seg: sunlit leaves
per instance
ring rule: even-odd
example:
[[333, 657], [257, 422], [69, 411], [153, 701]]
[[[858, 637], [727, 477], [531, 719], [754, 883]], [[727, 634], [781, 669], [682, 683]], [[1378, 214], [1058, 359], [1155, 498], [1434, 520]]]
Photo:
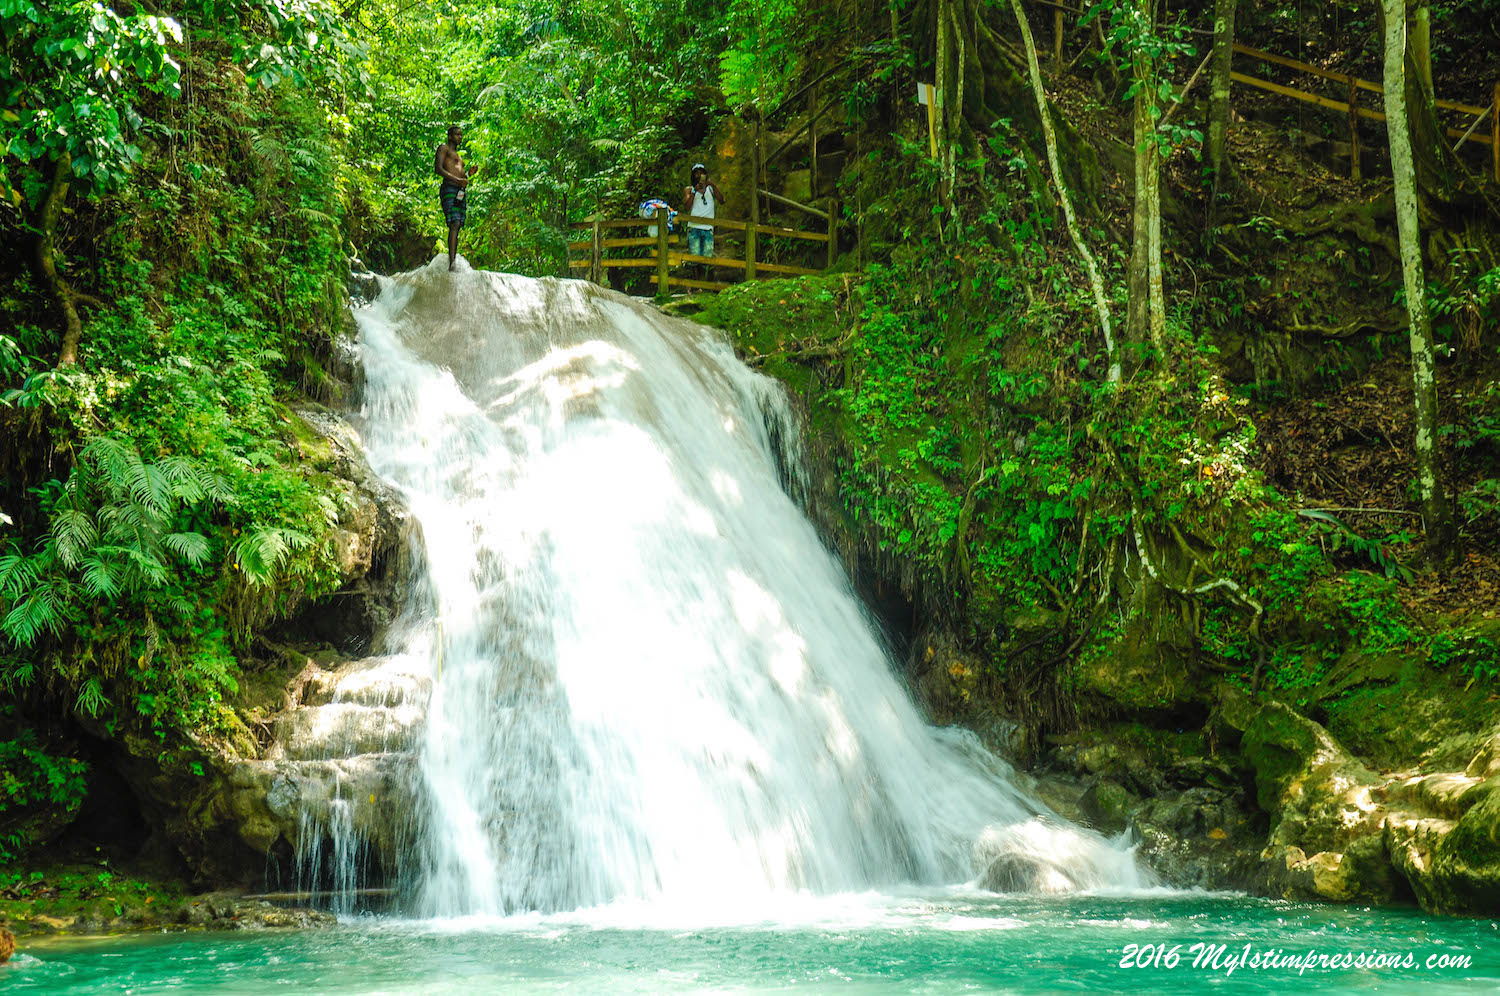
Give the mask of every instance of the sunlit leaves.
[[267, 584], [275, 577], [276, 573], [293, 551], [307, 547], [312, 539], [304, 533], [282, 527], [260, 527], [242, 536], [232, 547], [234, 562], [251, 582], [257, 584]]
[[[0, 0], [0, 13], [4, 18], [4, 55], [0, 62], [0, 149], [26, 164], [68, 156], [75, 176], [89, 186], [102, 189], [116, 184], [141, 155], [129, 136], [138, 121], [131, 106], [145, 86], [176, 95], [180, 70], [168, 47], [182, 40], [181, 26], [171, 18], [139, 12], [123, 16], [102, 2], [32, 2], [28, 0]], [[34, 175], [26, 190], [14, 188], [10, 177], [0, 175], [0, 194], [13, 201], [38, 201], [42, 190]]]
[[789, 81], [797, 71], [795, 22], [798, 16], [798, 5], [787, 0], [736, 0], [728, 7], [731, 44], [720, 56], [720, 86], [730, 106], [756, 105], [766, 111], [784, 95]]

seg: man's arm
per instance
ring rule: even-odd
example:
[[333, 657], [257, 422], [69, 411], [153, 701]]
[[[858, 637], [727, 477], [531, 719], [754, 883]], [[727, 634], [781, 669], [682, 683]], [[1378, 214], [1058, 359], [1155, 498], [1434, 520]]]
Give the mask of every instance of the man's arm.
[[684, 188], [685, 198], [681, 214], [691, 214], [695, 193], [693, 188], [690, 186]]

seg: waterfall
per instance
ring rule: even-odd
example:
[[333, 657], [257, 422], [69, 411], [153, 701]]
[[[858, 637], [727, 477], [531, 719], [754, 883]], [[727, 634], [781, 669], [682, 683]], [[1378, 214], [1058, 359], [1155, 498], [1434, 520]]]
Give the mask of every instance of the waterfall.
[[432, 684], [418, 757], [417, 907], [429, 915], [565, 910], [623, 900], [724, 904], [804, 890], [817, 893], [971, 882], [1001, 856], [1024, 859], [1028, 887], [1046, 890], [1143, 884], [1126, 849], [1063, 822], [1015, 787], [1011, 770], [968, 734], [925, 726], [841, 567], [786, 489], [799, 486], [795, 420], [779, 385], [741, 365], [718, 333], [588, 283], [447, 268], [441, 257], [428, 267], [385, 279], [378, 300], [356, 311], [367, 384], [359, 426], [371, 467], [402, 492], [421, 528], [431, 610], [408, 613], [395, 642], [429, 663]]

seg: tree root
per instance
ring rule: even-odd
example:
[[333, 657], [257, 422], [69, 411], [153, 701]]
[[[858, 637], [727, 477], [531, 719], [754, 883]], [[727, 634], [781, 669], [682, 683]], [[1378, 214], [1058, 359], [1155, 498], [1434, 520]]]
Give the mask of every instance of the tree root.
[[1098, 438], [1116, 471], [1124, 482], [1130, 496], [1132, 532], [1138, 556], [1149, 577], [1167, 590], [1191, 601], [1214, 590], [1224, 590], [1235, 603], [1251, 611], [1252, 618], [1249, 629], [1252, 638], [1259, 640], [1259, 625], [1265, 609], [1260, 602], [1248, 594], [1238, 582], [1218, 575], [1199, 552], [1193, 548], [1186, 536], [1176, 524], [1169, 521], [1167, 526], [1179, 548], [1193, 565], [1194, 571], [1201, 570], [1210, 579], [1200, 584], [1195, 584], [1192, 574], [1184, 583], [1176, 583], [1167, 578], [1164, 570], [1155, 564], [1142, 525], [1143, 516], [1136, 495], [1139, 489], [1114, 447], [1106, 439]]

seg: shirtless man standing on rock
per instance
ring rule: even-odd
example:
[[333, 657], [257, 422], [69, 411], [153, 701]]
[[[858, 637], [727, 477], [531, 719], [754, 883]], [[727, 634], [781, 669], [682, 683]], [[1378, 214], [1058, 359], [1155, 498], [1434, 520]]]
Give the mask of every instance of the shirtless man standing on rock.
[[462, 129], [456, 125], [449, 128], [446, 142], [437, 148], [435, 159], [435, 172], [443, 179], [440, 188], [440, 201], [448, 229], [448, 251], [450, 272], [455, 269], [458, 235], [466, 220], [467, 203], [467, 187], [470, 180], [478, 171], [478, 166], [470, 166], [466, 168], [458, 153], [462, 137]]

